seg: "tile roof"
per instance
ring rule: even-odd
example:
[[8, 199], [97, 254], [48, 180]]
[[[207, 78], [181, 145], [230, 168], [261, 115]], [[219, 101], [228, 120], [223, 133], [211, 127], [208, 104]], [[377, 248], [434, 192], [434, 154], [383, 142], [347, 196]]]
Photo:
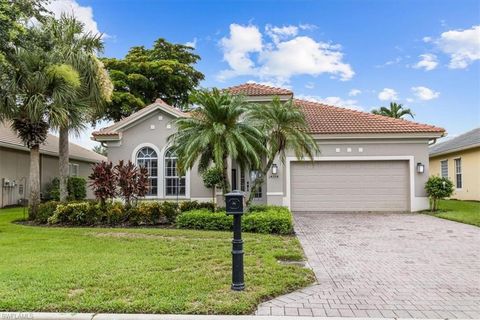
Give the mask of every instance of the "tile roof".
[[285, 95], [292, 95], [293, 97], [293, 92], [290, 90], [282, 88], [278, 88], [260, 84], [254, 83], [246, 83], [243, 84], [226, 88], [225, 90], [229, 91], [232, 94], [240, 94], [248, 96], [264, 96]]
[[452, 152], [457, 151], [468, 149], [476, 147], [480, 147], [480, 127], [479, 127], [462, 134], [456, 137], [450, 139], [444, 142], [439, 143], [434, 145], [429, 148], [429, 152], [430, 156], [433, 156]]
[[320, 103], [297, 99], [294, 99], [294, 103], [301, 108], [304, 113], [311, 133], [316, 134], [348, 134], [391, 133], [434, 133], [443, 134], [444, 129], [430, 125], [422, 124], [401, 119], [396, 119], [384, 116], [343, 108], [331, 106]]
[[[0, 146], [8, 148], [11, 148], [28, 151], [28, 149], [18, 137], [8, 124], [0, 122]], [[95, 152], [70, 142], [69, 147], [70, 158], [78, 160], [93, 162], [107, 161], [107, 158]], [[48, 134], [46, 141], [40, 147], [40, 153], [58, 156], [58, 150], [59, 140], [57, 136], [50, 134]]]

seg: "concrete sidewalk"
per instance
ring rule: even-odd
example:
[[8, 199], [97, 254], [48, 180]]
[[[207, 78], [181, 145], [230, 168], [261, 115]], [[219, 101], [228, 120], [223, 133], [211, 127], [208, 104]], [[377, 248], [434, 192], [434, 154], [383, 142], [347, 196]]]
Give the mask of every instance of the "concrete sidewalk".
[[[228, 315], [177, 315], [155, 314], [118, 314], [96, 313], [54, 313], [32, 312], [0, 312], [0, 320], [85, 320], [211, 320], [272, 320], [280, 318], [283, 320], [292, 320], [305, 319], [304, 317], [298, 316], [281, 316], [283, 317], [269, 316], [241, 315], [242, 316]], [[383, 318], [333, 317], [311, 317], [308, 319], [317, 320], [388, 320], [399, 320], [404, 318]], [[449, 320], [447, 319], [438, 319], [432, 320]]]
[[[53, 313], [31, 312], [0, 312], [0, 320], [211, 320], [273, 320], [279, 318], [275, 316], [265, 316], [245, 315], [241, 316], [227, 315], [174, 315], [152, 314], [127, 314], [85, 313]], [[376, 320], [396, 320], [401, 318], [359, 318], [351, 317], [347, 318], [337, 317], [312, 317], [308, 319], [319, 320]], [[305, 319], [304, 317], [294, 316], [282, 316], [281, 320], [290, 320]], [[440, 320], [446, 320], [444, 319], [437, 319]]]

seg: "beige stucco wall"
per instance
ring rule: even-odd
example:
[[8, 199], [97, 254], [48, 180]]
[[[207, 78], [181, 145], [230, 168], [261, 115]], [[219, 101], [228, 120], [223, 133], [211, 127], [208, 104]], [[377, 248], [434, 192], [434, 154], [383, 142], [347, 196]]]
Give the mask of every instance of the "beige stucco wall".
[[430, 158], [430, 174], [440, 176], [441, 172], [440, 161], [444, 160], [448, 160], [448, 174], [449, 178], [453, 183], [456, 188], [455, 167], [454, 159], [461, 158], [462, 170], [462, 180], [463, 185], [461, 189], [455, 188], [452, 198], [463, 200], [475, 200], [480, 201], [480, 148], [471, 149]]
[[[126, 161], [130, 160], [134, 161], [136, 152], [142, 146], [153, 146], [157, 153], [159, 158], [158, 162], [159, 168], [159, 179], [158, 183], [159, 193], [155, 198], [166, 199], [164, 195], [163, 168], [163, 160], [164, 152], [168, 149], [167, 140], [170, 135], [175, 132], [175, 127], [172, 123], [173, 117], [165, 112], [158, 110], [146, 117], [130, 125], [126, 128], [122, 130], [122, 138], [120, 142], [107, 142], [108, 152], [108, 160], [116, 163], [120, 160]], [[190, 194], [183, 198], [204, 201], [210, 201], [212, 197], [212, 191], [204, 186], [202, 178], [198, 173], [198, 167], [194, 166], [187, 175], [187, 189], [189, 179], [190, 183]]]
[[[11, 188], [4, 188], [0, 186], [0, 207], [17, 204], [20, 199], [28, 199], [29, 193], [28, 179], [29, 173], [29, 153], [21, 150], [5, 148], [0, 148], [0, 184], [5, 178], [11, 181], [15, 181], [15, 187]], [[40, 162], [41, 170], [40, 176], [41, 182], [41, 193], [45, 192], [48, 184], [53, 178], [58, 176], [58, 158], [51, 156], [42, 154]], [[69, 162], [79, 164], [79, 176], [83, 177], [87, 180], [90, 173], [91, 164], [83, 161], [77, 161], [73, 159]], [[87, 198], [93, 198], [93, 194], [87, 183]]]

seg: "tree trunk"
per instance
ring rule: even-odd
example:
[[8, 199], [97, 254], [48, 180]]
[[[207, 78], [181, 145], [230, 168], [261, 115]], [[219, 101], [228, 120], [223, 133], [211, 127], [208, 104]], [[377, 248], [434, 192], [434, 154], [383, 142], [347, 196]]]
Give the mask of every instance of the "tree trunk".
[[228, 157], [226, 156], [224, 156], [222, 160], [223, 162], [222, 166], [223, 184], [222, 188], [223, 192], [223, 196], [229, 192], [230, 188], [230, 184], [228, 180]]
[[33, 221], [36, 217], [38, 209], [38, 206], [40, 202], [40, 155], [39, 144], [30, 149], [30, 162], [29, 183], [30, 187], [29, 206], [29, 219]]
[[216, 212], [216, 186], [215, 184], [212, 188], [212, 199], [213, 207], [213, 211]]
[[60, 128], [59, 135], [59, 193], [59, 197], [61, 202], [67, 201], [68, 195], [68, 188], [69, 166], [69, 132], [68, 128]]
[[246, 204], [248, 206], [250, 205], [254, 198], [254, 196], [259, 187], [264, 183], [266, 175], [268, 174], [268, 172], [273, 164], [274, 160], [274, 156], [273, 158], [269, 159], [266, 165], [262, 171], [261, 172], [261, 177], [255, 179], [254, 183], [251, 188], [250, 191], [249, 197]]

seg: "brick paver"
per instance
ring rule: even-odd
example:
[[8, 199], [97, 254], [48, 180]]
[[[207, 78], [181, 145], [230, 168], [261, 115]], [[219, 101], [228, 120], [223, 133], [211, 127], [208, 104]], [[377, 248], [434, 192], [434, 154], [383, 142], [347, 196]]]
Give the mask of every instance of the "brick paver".
[[304, 249], [309, 265], [316, 274], [317, 284], [263, 303], [259, 307], [257, 314], [344, 317], [434, 318], [449, 319], [465, 318], [480, 319], [480, 228], [420, 214], [353, 214], [295, 214], [295, 229]]

